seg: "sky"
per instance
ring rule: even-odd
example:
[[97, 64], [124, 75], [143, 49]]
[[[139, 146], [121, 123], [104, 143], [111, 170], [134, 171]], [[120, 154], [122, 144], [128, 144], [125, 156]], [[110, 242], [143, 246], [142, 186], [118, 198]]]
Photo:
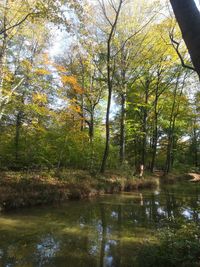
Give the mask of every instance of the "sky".
[[200, 0], [195, 0], [195, 2], [199, 10], [200, 10]]
[[197, 6], [200, 10], [200, 0], [195, 0]]
[[[53, 57], [61, 55], [63, 52], [65, 46], [65, 48], [70, 45], [71, 40], [69, 36], [65, 31], [61, 31], [56, 28], [54, 31], [56, 33], [52, 35], [54, 36], [54, 37], [52, 41], [51, 48], [49, 50], [50, 56]], [[200, 11], [200, 0], [194, 0], [196, 4]], [[93, 0], [87, 0], [90, 1], [95, 1]]]

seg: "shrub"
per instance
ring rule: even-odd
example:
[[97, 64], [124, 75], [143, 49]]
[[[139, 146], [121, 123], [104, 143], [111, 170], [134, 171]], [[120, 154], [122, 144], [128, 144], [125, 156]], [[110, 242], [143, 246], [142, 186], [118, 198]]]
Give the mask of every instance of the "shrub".
[[200, 266], [200, 227], [194, 223], [182, 224], [179, 229], [168, 229], [162, 230], [158, 237], [159, 242], [155, 244], [148, 244], [143, 247], [140, 252], [138, 256], [138, 266], [148, 267], [150, 266], [165, 267], [191, 267]]

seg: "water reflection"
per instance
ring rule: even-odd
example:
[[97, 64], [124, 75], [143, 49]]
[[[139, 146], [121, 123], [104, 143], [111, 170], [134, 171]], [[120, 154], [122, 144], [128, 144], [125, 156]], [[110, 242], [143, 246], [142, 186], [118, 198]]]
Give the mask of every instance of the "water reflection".
[[134, 262], [138, 251], [144, 242], [152, 242], [155, 238], [155, 232], [167, 224], [170, 226], [171, 218], [190, 222], [193, 221], [200, 222], [199, 204], [200, 200], [200, 186], [186, 185], [165, 187], [159, 191], [145, 191], [131, 194], [127, 194], [108, 196], [92, 201], [70, 202], [60, 207], [42, 207], [29, 210], [23, 210], [0, 216], [0, 266], [5, 267], [53, 266], [84, 267], [127, 267], [134, 266]]
[[39, 259], [38, 264], [38, 266], [43, 266], [49, 262], [51, 258], [53, 258], [56, 254], [59, 251], [60, 247], [59, 241], [56, 241], [54, 237], [50, 235], [48, 235], [41, 239], [41, 241], [36, 246], [37, 251], [35, 256], [36, 256], [37, 259]]

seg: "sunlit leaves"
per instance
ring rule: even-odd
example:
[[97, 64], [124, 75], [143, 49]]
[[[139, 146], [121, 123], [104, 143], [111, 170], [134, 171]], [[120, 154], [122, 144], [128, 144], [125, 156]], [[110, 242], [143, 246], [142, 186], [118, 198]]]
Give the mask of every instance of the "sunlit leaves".
[[42, 103], [40, 104], [45, 103], [43, 104], [47, 103], [47, 95], [46, 94], [38, 93], [34, 93], [33, 96], [33, 102], [36, 103]]
[[32, 67], [32, 63], [27, 59], [24, 59], [23, 61], [22, 59], [21, 66], [28, 71], [31, 71], [33, 66]]
[[74, 90], [76, 93], [81, 94], [83, 93], [83, 90], [79, 85], [76, 78], [73, 76], [62, 75], [61, 78], [62, 83], [65, 85], [71, 85]]
[[48, 75], [52, 73], [48, 70], [40, 68], [36, 69], [35, 68], [35, 73], [39, 75]]

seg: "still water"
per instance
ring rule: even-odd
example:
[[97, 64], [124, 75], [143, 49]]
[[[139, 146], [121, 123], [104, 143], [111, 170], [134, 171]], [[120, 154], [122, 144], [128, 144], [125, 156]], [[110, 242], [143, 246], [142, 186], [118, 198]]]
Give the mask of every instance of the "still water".
[[80, 201], [71, 201], [61, 206], [41, 207], [20, 210], [0, 215], [0, 266], [5, 267], [30, 267], [34, 266], [71, 267], [130, 267], [135, 266], [135, 259], [140, 248], [146, 242], [156, 242], [156, 233], [161, 230], [172, 218], [188, 221], [200, 221], [199, 207], [200, 199], [200, 185], [186, 183], [167, 186], [162, 186], [160, 189], [115, 195], [107, 195], [97, 199]]

